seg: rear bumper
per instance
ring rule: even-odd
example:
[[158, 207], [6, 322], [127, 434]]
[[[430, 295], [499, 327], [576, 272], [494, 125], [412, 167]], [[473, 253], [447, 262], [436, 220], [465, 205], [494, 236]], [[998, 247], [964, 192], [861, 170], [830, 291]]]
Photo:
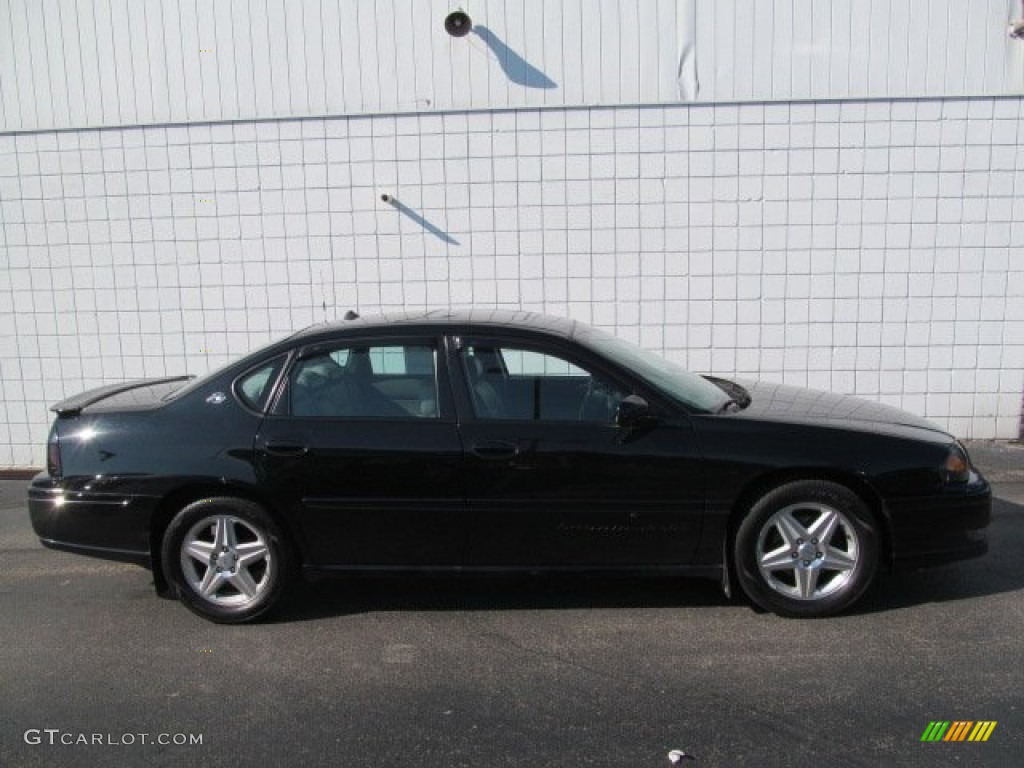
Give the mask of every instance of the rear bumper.
[[148, 528], [151, 499], [139, 499], [131, 495], [112, 493], [94, 493], [87, 491], [69, 491], [53, 481], [45, 472], [34, 478], [28, 490], [28, 504], [31, 523], [42, 544], [50, 548], [147, 566], [151, 565]]
[[992, 505], [991, 490], [987, 482], [979, 476], [976, 480], [961, 488], [952, 488], [933, 496], [891, 500], [886, 503], [886, 512], [891, 523], [893, 562], [894, 569], [901, 570], [932, 566], [984, 555], [988, 550], [986, 529], [990, 522]]

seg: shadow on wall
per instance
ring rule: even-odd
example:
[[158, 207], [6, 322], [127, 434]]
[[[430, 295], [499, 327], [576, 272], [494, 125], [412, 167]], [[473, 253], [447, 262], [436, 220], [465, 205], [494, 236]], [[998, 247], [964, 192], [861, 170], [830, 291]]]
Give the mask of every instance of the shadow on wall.
[[501, 39], [485, 26], [476, 24], [472, 29], [484, 42], [495, 55], [505, 75], [513, 82], [524, 87], [540, 89], [551, 89], [556, 88], [557, 84], [507, 46]]
[[460, 245], [458, 240], [426, 219], [415, 210], [406, 205], [394, 197], [389, 197], [387, 202], [400, 212], [412, 220], [426, 231], [434, 235], [444, 242], [453, 245]]

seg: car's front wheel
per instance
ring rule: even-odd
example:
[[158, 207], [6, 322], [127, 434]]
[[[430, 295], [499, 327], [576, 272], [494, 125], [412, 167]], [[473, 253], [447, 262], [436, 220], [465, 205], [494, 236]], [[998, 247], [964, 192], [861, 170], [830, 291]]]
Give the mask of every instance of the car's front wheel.
[[164, 536], [162, 551], [163, 566], [168, 582], [173, 585], [178, 597], [195, 613], [218, 623], [240, 623], [254, 619], [268, 611], [283, 593], [291, 572], [290, 552], [276, 523], [262, 507], [248, 500], [228, 497], [201, 499], [185, 507], [173, 519]]
[[821, 480], [804, 480], [785, 484], [769, 492], [756, 502], [739, 526], [735, 538], [734, 559], [738, 581], [752, 601], [763, 608], [784, 616], [811, 617], [833, 615], [847, 608], [863, 595], [873, 580], [879, 559], [879, 539], [877, 527], [866, 504], [851, 490], [837, 483]]

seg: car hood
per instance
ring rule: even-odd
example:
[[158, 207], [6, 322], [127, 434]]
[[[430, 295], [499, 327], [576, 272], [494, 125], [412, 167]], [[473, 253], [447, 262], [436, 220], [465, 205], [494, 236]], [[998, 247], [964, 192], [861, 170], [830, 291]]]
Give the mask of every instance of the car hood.
[[776, 383], [737, 380], [736, 383], [747, 389], [751, 402], [742, 410], [731, 415], [736, 418], [857, 429], [863, 431], [895, 433], [910, 437], [920, 437], [922, 430], [931, 433], [932, 438], [939, 436], [950, 437], [947, 432], [926, 419], [895, 407], [852, 396], [808, 389]]

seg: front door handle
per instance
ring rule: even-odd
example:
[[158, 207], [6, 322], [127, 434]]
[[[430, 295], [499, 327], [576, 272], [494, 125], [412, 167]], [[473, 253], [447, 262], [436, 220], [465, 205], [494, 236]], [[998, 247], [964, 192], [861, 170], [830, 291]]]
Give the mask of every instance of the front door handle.
[[482, 459], [491, 460], [506, 460], [515, 458], [520, 452], [518, 445], [512, 442], [500, 441], [483, 441], [473, 445], [469, 450], [472, 454]]
[[297, 443], [281, 441], [268, 441], [265, 446], [265, 451], [269, 454], [276, 456], [289, 457], [294, 457], [304, 455], [309, 451], [308, 446]]

